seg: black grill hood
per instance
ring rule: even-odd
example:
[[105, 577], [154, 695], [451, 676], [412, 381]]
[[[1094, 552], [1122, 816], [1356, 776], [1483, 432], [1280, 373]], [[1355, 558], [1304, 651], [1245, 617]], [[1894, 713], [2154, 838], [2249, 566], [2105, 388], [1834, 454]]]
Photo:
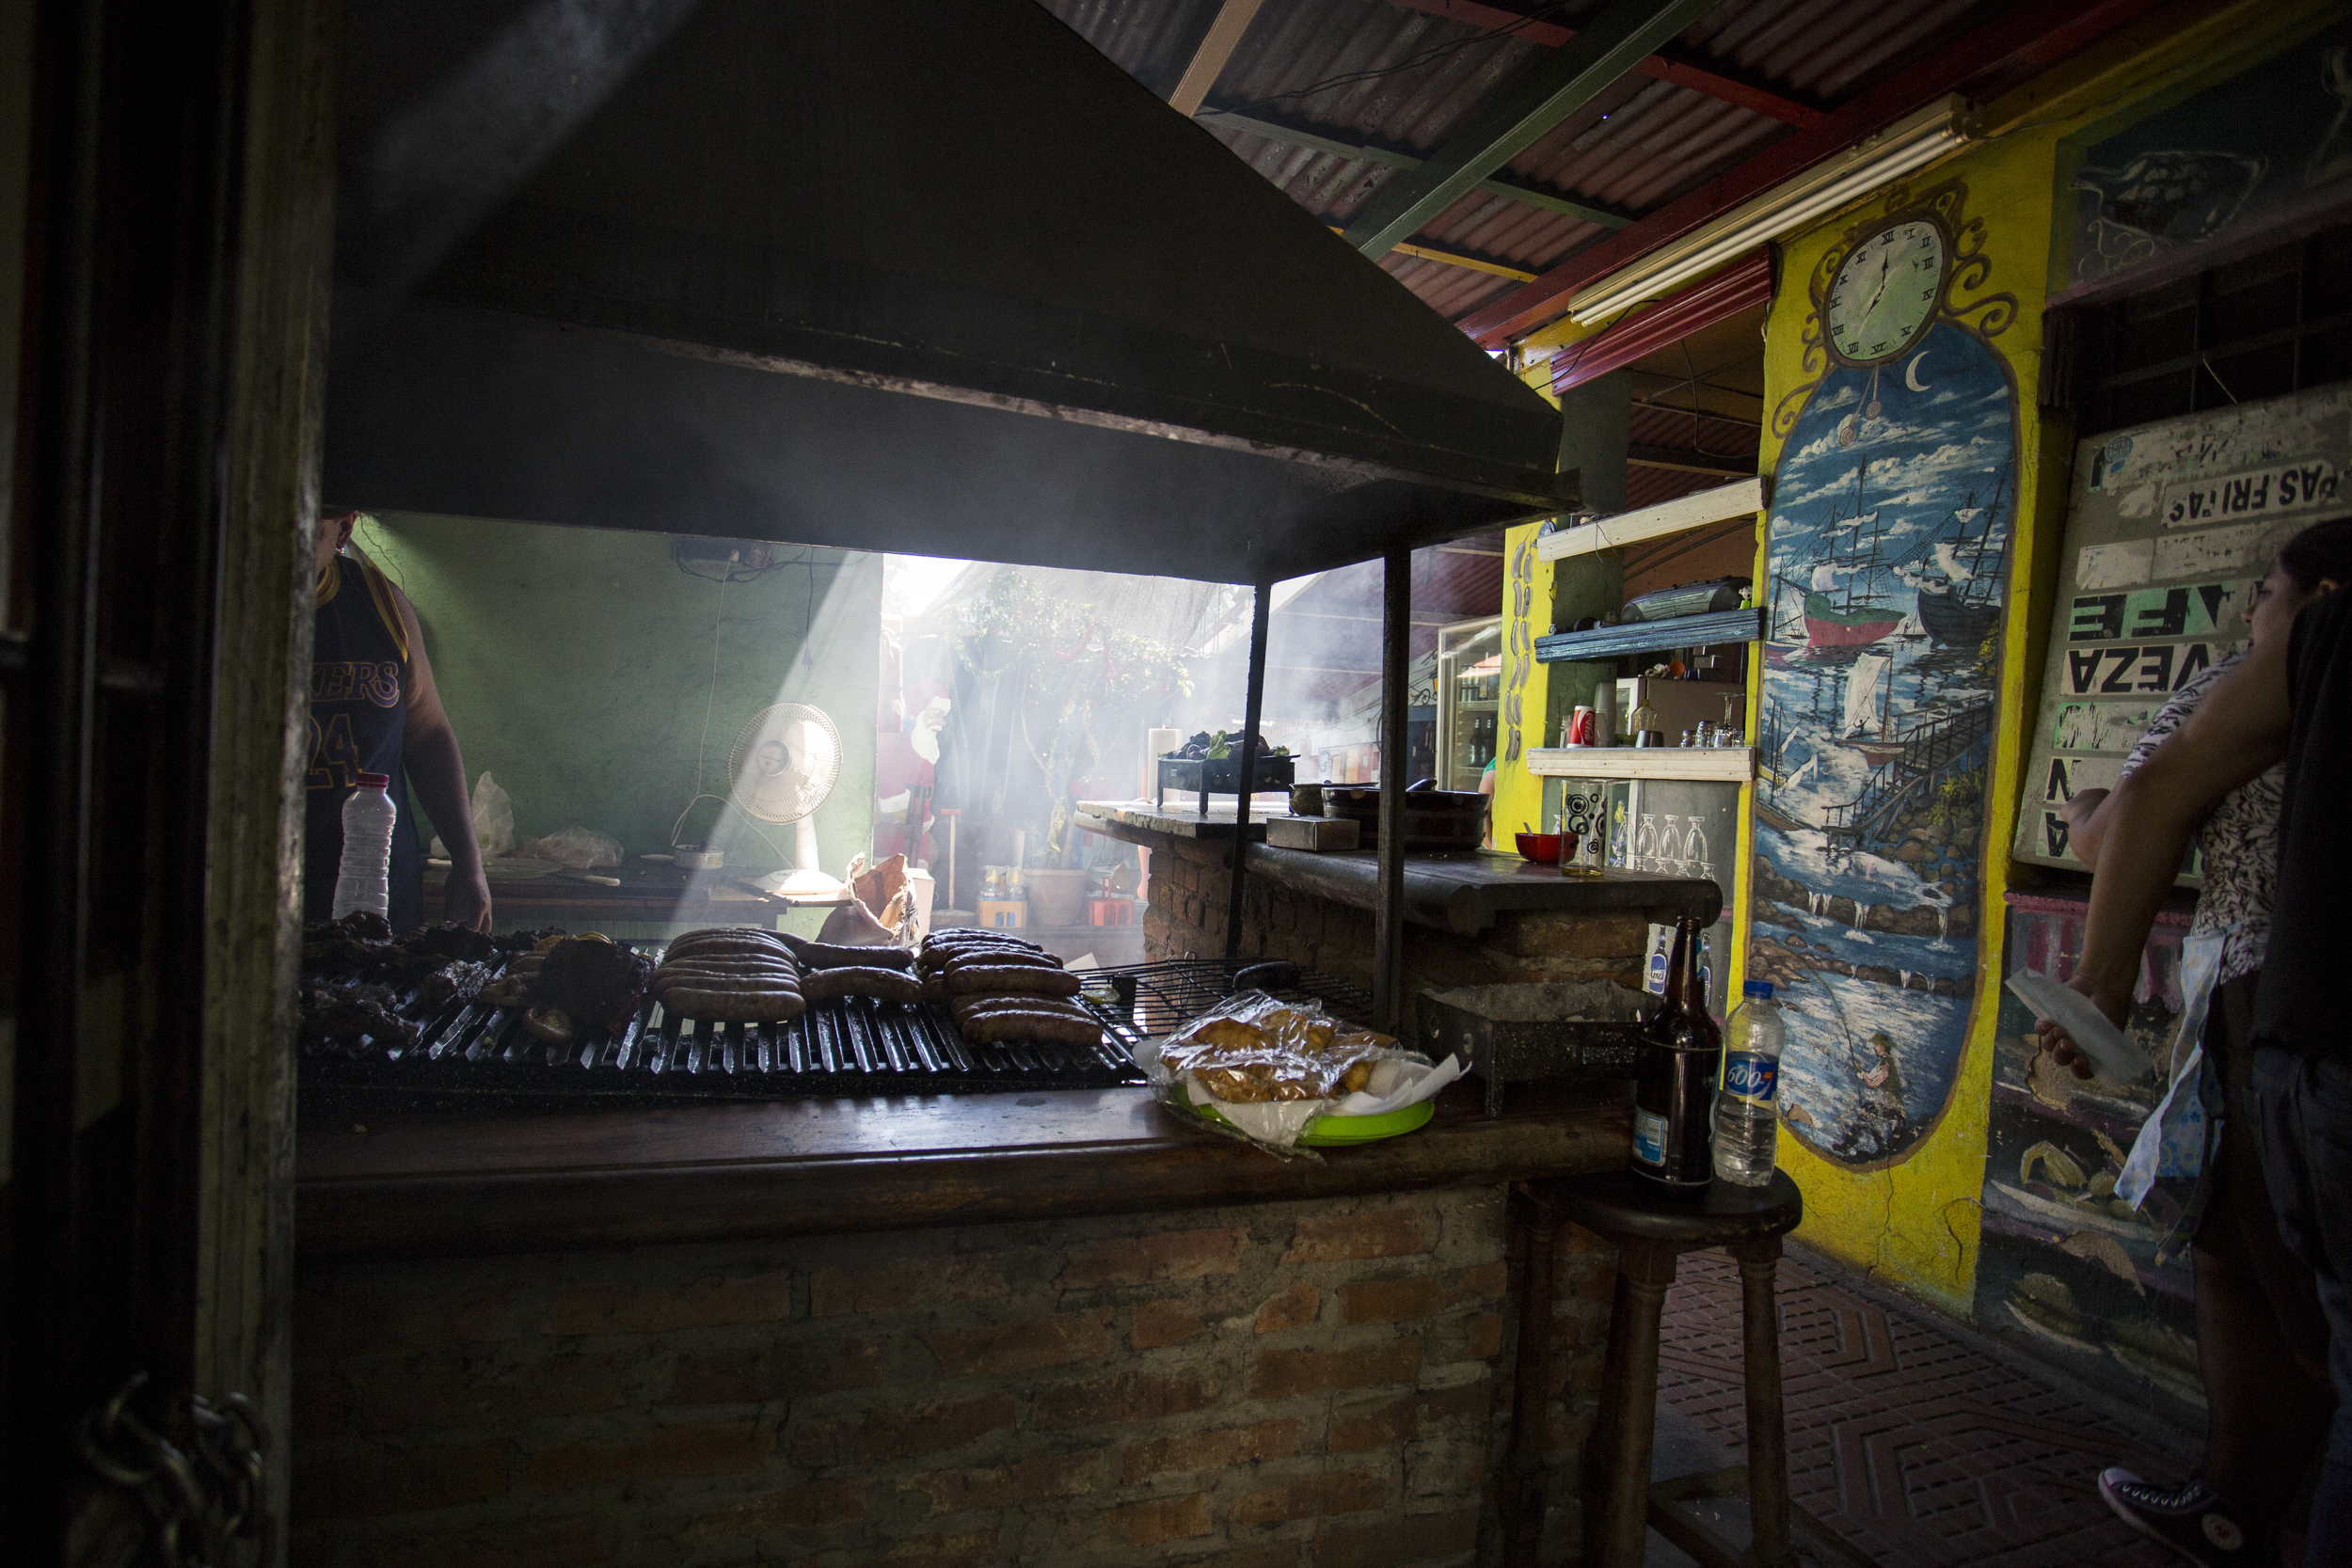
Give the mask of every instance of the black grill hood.
[[1575, 476], [1555, 474], [1560, 416], [1449, 324], [1030, 0], [910, 0], [845, 5], [760, 0], [356, 0], [345, 15], [337, 276], [324, 490], [331, 504], [742, 537], [1235, 581], [1293, 576], [1573, 505]]

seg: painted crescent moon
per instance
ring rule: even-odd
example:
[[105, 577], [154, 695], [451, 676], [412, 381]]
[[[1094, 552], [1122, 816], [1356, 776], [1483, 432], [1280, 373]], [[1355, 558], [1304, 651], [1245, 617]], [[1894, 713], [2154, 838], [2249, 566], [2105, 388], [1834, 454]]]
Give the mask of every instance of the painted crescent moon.
[[1924, 351], [1914, 357], [1904, 372], [1904, 384], [1909, 390], [1919, 392], [1929, 389], [1918, 378], [1919, 368], [1927, 356]]

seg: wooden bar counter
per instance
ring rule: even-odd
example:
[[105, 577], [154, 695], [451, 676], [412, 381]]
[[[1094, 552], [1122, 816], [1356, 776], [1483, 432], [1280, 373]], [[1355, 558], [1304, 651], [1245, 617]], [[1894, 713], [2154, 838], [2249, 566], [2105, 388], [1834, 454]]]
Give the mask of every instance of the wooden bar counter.
[[1623, 1164], [1629, 1127], [1624, 1084], [1541, 1084], [1515, 1089], [1500, 1120], [1485, 1117], [1482, 1089], [1465, 1081], [1447, 1089], [1430, 1124], [1408, 1136], [1291, 1161], [1182, 1123], [1140, 1088], [907, 1099], [689, 1103], [500, 1119], [416, 1114], [303, 1129], [296, 1191], [303, 1262], [737, 1241], [1088, 1216], [1364, 1195], [1613, 1168]]
[[[1455, 1085], [1427, 1127], [1391, 1141], [1289, 1161], [1183, 1122], [1138, 1089], [888, 1101], [691, 1104], [497, 1118], [313, 1108], [301, 1126], [297, 1190], [295, 1561], [311, 1563], [1097, 1563], [1401, 1564], [1501, 1560], [1507, 1528], [1558, 1554], [1577, 1530], [1575, 1478], [1606, 1338], [1614, 1254], [1563, 1225], [1543, 1302], [1525, 1303], [1524, 1179], [1621, 1166], [1628, 1148], [1629, 1085], [1515, 1086], [1501, 1119], [1486, 1119], [1479, 1085]], [[1549, 1451], [1510, 1451], [1514, 1386], [1545, 1393]], [[1525, 1321], [1551, 1343], [1521, 1379], [1515, 1359]]]

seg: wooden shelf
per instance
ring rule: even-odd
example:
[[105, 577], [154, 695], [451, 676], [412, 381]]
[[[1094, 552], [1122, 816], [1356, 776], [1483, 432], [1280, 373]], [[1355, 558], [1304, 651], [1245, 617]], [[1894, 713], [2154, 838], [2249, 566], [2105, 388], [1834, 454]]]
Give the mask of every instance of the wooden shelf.
[[1606, 660], [1632, 654], [1704, 645], [1759, 641], [1762, 635], [1764, 614], [1760, 609], [1749, 608], [1680, 617], [1653, 623], [1634, 623], [1537, 638], [1534, 643], [1538, 662]]
[[1531, 749], [1524, 753], [1530, 772], [1540, 777], [1560, 777], [1702, 782], [1743, 784], [1756, 777], [1756, 752], [1753, 747], [1723, 748], [1677, 748], [1594, 747]]
[[1690, 531], [1740, 516], [1753, 516], [1766, 509], [1766, 481], [1756, 475], [1637, 511], [1542, 535], [1537, 541], [1537, 560], [1553, 561]]

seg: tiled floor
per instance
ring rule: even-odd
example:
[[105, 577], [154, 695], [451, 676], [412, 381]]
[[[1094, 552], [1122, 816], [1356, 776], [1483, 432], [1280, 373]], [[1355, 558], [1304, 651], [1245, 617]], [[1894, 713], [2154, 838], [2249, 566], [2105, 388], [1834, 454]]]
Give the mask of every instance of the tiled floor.
[[[1781, 1333], [1792, 1497], [1882, 1568], [1969, 1564], [2018, 1568], [2169, 1564], [2180, 1560], [2123, 1528], [2098, 1499], [2092, 1485], [2101, 1467], [2119, 1463], [2166, 1480], [2187, 1473], [2197, 1460], [2200, 1438], [2094, 1394], [1920, 1307], [1845, 1281], [1823, 1265], [1792, 1254], [1780, 1266]], [[1728, 1258], [1714, 1252], [1686, 1256], [1665, 1308], [1660, 1373], [1661, 1462], [1678, 1438], [1688, 1469], [1706, 1468], [1708, 1448], [1736, 1462], [1744, 1447], [1739, 1277]], [[1654, 1563], [1688, 1561], [1652, 1532]]]

